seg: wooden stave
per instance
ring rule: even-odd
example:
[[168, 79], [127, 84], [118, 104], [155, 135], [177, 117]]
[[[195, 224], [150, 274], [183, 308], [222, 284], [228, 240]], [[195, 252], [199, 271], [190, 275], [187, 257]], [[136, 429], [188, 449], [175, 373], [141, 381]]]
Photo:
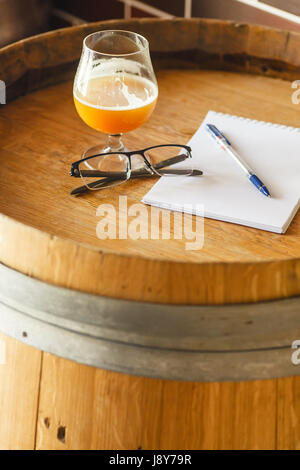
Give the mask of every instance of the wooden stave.
[[[38, 350], [0, 333], [0, 345], [5, 344], [7, 351], [7, 363], [1, 365], [1, 396], [3, 397], [1, 410], [2, 424], [0, 431], [0, 449], [51, 449], [56, 450], [139, 449], [173, 450], [210, 449], [228, 450], [265, 449], [295, 449], [299, 447], [299, 402], [298, 398], [299, 377], [285, 379], [219, 383], [183, 382], [146, 378], [111, 372], [79, 364]], [[58, 439], [58, 430], [62, 427], [66, 428], [65, 440]]]
[[[22, 224], [1, 214], [0, 223], [11, 236], [3, 239], [0, 249], [0, 258], [3, 263], [24, 273], [50, 283], [97, 294], [133, 300], [145, 300], [149, 302], [200, 304], [208, 302], [218, 304], [276, 299], [300, 294], [300, 263], [298, 258], [271, 262], [239, 263], [221, 263], [185, 264], [184, 275], [190, 277], [218, 279], [220, 284], [227, 287], [221, 289], [211, 298], [206, 298], [205, 293], [196, 292], [192, 294], [183, 292], [182, 297], [172, 298], [177, 276], [169, 282], [172, 271], [182, 270], [182, 263], [152, 260], [141, 257], [119, 257], [109, 252], [98, 252], [92, 247], [82, 245], [50, 235]], [[299, 72], [299, 61], [296, 52], [300, 34], [257, 26], [235, 24], [234, 22], [196, 19], [189, 20], [175, 19], [176, 33], [182, 51], [194, 51], [190, 42], [200, 35], [207, 49], [206, 66], [243, 71], [288, 79], [295, 78]], [[41, 86], [57, 82], [59, 68], [65, 71], [58, 80], [69, 78], [74, 66], [74, 54], [78, 57], [78, 45], [87, 33], [103, 28], [132, 28], [152, 36], [154, 42], [156, 32], [172, 29], [168, 20], [147, 20], [112, 21], [70, 28], [40, 35], [4, 48], [1, 54], [5, 61], [4, 72], [8, 85], [8, 100], [17, 94], [29, 92]], [[90, 261], [107, 266], [117, 261], [120, 266], [120, 272], [128, 270], [128, 263], [134, 264], [131, 274], [137, 271], [146, 272], [153, 267], [163, 273], [165, 285], [169, 285], [165, 292], [159, 292], [154, 287], [151, 294], [147, 293], [147, 299], [143, 298], [144, 292], [138, 292], [132, 284], [126, 292], [120, 293], [111, 287], [109, 282], [95, 285], [84, 281], [91, 278], [93, 270], [89, 269]], [[44, 273], [42, 260], [36, 260], [35, 265], [31, 267], [23, 253], [31, 251], [33, 240], [40, 245], [42, 251], [62, 250], [74, 259], [74, 252], [85, 260], [82, 264], [82, 271], [76, 279], [70, 279], [63, 270], [57, 276], [57, 270], [49, 266], [49, 273]], [[54, 67], [53, 74], [46, 73], [46, 77], [40, 72], [39, 65], [41, 61], [41, 47], [48, 47], [46, 57], [47, 63], [51, 65], [55, 56], [50, 52], [57, 37], [63, 40], [70, 34], [72, 39], [77, 38], [78, 42], [70, 40], [71, 46], [64, 56], [57, 59], [61, 62], [58, 69]], [[255, 274], [256, 281], [255, 290], [251, 282], [239, 290], [231, 290], [226, 279], [230, 278], [233, 285], [239, 282], [241, 272], [246, 270]], [[178, 55], [177, 46], [175, 52], [173, 41], [168, 41], [162, 47], [171, 49], [171, 62], [166, 59], [166, 51], [160, 52], [160, 63], [167, 67], [174, 64], [174, 56]], [[267, 35], [272, 37], [273, 50], [269, 47], [267, 57], [262, 52], [259, 40]], [[21, 233], [25, 234], [22, 253], [17, 258], [11, 246], [13, 238], [17, 244]], [[239, 42], [229, 41], [228, 48], [224, 52], [224, 36], [229, 37], [238, 31]], [[214, 43], [204, 42], [208, 29], [214, 34]], [[250, 49], [246, 54], [246, 60], [240, 60], [241, 51], [246, 43]], [[12, 67], [14, 55], [22, 51], [17, 67]], [[280, 286], [276, 281], [279, 272], [282, 279]], [[269, 277], [267, 285], [264, 285], [267, 273]], [[28, 71], [33, 73], [25, 78]], [[190, 34], [186, 35], [187, 28]]]
[[[37, 89], [73, 77], [73, 69], [79, 58], [83, 40], [86, 35], [102, 29], [132, 29], [147, 36], [151, 42], [151, 52], [155, 59], [161, 59], [161, 66], [169, 66], [182, 61], [190, 66], [197, 61], [197, 67], [229, 70], [292, 80], [299, 78], [300, 60], [297, 53], [300, 37], [300, 33], [273, 29], [268, 27], [230, 21], [193, 18], [189, 19], [176, 18], [171, 20], [165, 19], [142, 19], [117, 21], [113, 20], [76, 26], [37, 35], [5, 47], [1, 49], [2, 77], [7, 84], [9, 100]], [[64, 41], [63, 53], [57, 47], [60, 41]], [[65, 70], [65, 75], [60, 76], [57, 72]], [[199, 42], [203, 48], [196, 47]], [[165, 40], [161, 41], [162, 34]], [[42, 69], [46, 71], [43, 76]], [[52, 70], [53, 74], [48, 73]]]

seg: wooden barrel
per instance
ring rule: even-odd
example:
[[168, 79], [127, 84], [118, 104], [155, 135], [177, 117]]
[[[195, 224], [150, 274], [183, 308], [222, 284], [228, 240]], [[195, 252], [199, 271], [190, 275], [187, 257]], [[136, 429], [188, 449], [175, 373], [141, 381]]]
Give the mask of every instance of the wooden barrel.
[[39, 0], [27, 0], [27, 2], [20, 0], [1, 0], [0, 34], [0, 46], [2, 46], [33, 34], [39, 33], [46, 30], [49, 25], [49, 20], [51, 12], [51, 4], [50, 0], [43, 0], [43, 3]]
[[153, 179], [134, 180], [110, 190], [92, 192], [78, 199], [68, 196], [75, 183], [68, 175], [71, 162], [79, 159], [82, 151], [100, 140], [99, 134], [85, 126], [76, 115], [72, 99], [72, 83], [85, 35], [101, 29], [122, 29], [136, 31], [149, 39], [160, 92], [157, 108], [148, 124], [124, 137], [128, 148], [140, 148], [165, 142], [188, 142], [209, 109], [297, 127], [300, 122], [299, 108], [291, 101], [291, 81], [300, 78], [300, 34], [245, 24], [202, 19], [144, 20], [112, 21], [78, 26], [37, 36], [6, 47], [0, 51], [1, 79], [6, 83], [7, 103], [0, 110], [1, 163], [0, 234], [0, 329], [2, 333], [0, 346], [1, 408], [0, 448], [73, 449], [283, 449], [300, 447], [299, 368], [291, 363], [291, 343], [300, 337], [300, 217], [296, 216], [286, 234], [280, 235], [214, 220], [205, 219], [205, 244], [200, 251], [185, 251], [184, 240], [101, 240], [96, 236], [97, 207], [104, 202], [119, 208], [119, 196], [127, 196], [128, 205], [139, 202], [153, 183]]

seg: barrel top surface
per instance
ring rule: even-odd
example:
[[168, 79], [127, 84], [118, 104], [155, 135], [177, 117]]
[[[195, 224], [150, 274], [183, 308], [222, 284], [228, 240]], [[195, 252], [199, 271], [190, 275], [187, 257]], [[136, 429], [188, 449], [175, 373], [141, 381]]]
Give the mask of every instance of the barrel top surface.
[[[185, 250], [185, 240], [158, 240], [99, 240], [95, 229], [100, 219], [96, 212], [100, 204], [112, 204], [118, 210], [120, 195], [128, 197], [128, 206], [140, 201], [157, 179], [134, 180], [109, 190], [92, 191], [82, 197], [74, 198], [68, 195], [79, 181], [68, 176], [71, 162], [79, 160], [82, 150], [103, 141], [103, 136], [89, 128], [77, 116], [72, 97], [71, 74], [68, 80], [52, 84], [15, 99], [0, 108], [1, 167], [0, 220], [1, 230], [0, 261], [14, 268], [52, 283], [100, 294], [132, 299], [182, 303], [247, 301], [299, 294], [300, 260], [300, 214], [296, 215], [286, 234], [281, 235], [209, 219], [204, 222], [204, 246], [200, 251]], [[147, 124], [123, 137], [127, 148], [141, 148], [162, 143], [187, 143], [201, 123], [207, 112], [211, 110], [297, 127], [300, 121], [299, 109], [291, 100], [291, 82], [277, 77], [248, 73], [244, 70], [211, 70], [194, 66], [191, 60], [164, 65], [165, 57], [160, 57], [155, 65], [159, 88], [159, 100], [153, 115]], [[12, 81], [10, 66], [14, 52], [17, 68], [18, 46], [20, 57], [30, 48], [30, 40], [24, 50], [24, 41], [0, 51], [0, 56], [7, 61], [7, 78]], [[108, 26], [118, 25], [124, 29], [134, 29], [151, 37], [150, 21], [119, 22]], [[60, 32], [55, 39], [59, 45], [57, 54], [60, 58], [64, 40], [67, 56], [69, 44], [67, 32]], [[70, 42], [77, 30], [80, 41], [87, 31], [87, 25], [70, 29]], [[39, 81], [39, 56], [33, 55], [33, 79]], [[216, 291], [208, 295], [206, 287], [213, 283]], [[300, 36], [293, 32], [293, 41], [300, 45]], [[244, 282], [244, 294], [239, 293], [238, 282]], [[33, 39], [35, 44], [44, 40], [45, 34]], [[230, 275], [235, 293], [225, 293], [230, 287]], [[270, 44], [279, 38], [272, 39], [274, 32], [269, 30]], [[199, 285], [199, 275], [203, 276], [203, 291]], [[257, 285], [265, 278], [264, 290]], [[173, 30], [168, 19], [166, 31]], [[103, 29], [106, 23], [99, 23]], [[187, 43], [186, 50], [192, 50]]]
[[[300, 245], [300, 214], [296, 216], [286, 234], [280, 235], [234, 224], [205, 219], [205, 240], [203, 249], [196, 251], [185, 250], [186, 240], [101, 240], [97, 238], [96, 227], [100, 218], [96, 216], [96, 209], [100, 204], [109, 203], [118, 208], [118, 195], [128, 196], [128, 206], [140, 200], [158, 179], [133, 180], [111, 190], [91, 191], [87, 195], [75, 198], [68, 195], [71, 190], [82, 183], [68, 175], [71, 162], [81, 158], [81, 154], [86, 148], [105, 141], [102, 135], [88, 128], [79, 118], [74, 107], [72, 96], [72, 82], [67, 82], [38, 91], [14, 101], [1, 110], [1, 137], [3, 144], [1, 150], [1, 194], [0, 209], [2, 213], [45, 232], [80, 243], [85, 243], [96, 249], [126, 255], [139, 256], [154, 259], [200, 263], [221, 261], [230, 262], [275, 260], [298, 257]], [[149, 122], [139, 129], [123, 137], [128, 148], [140, 148], [161, 143], [177, 142], [186, 144], [197, 129], [209, 109], [234, 114], [243, 114], [248, 117], [295, 126], [299, 123], [299, 109], [290, 102], [291, 88], [288, 82], [248, 75], [242, 76], [232, 73], [217, 71], [166, 70], [157, 72], [160, 93], [157, 107]], [[240, 93], [233, 97], [233, 93], [240, 88]]]

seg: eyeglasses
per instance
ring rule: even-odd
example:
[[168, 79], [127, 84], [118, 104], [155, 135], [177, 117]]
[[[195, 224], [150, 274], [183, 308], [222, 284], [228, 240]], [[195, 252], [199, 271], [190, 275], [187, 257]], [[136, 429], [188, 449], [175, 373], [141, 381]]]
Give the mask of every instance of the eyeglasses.
[[[181, 175], [191, 176], [202, 175], [202, 171], [198, 170], [193, 170], [191, 163], [192, 156], [190, 147], [182, 145], [171, 144], [169, 145], [161, 145], [149, 147], [141, 150], [126, 152], [115, 152], [105, 153], [88, 156], [76, 162], [72, 163], [71, 168], [70, 175], [74, 177], [80, 177], [85, 185], [74, 189], [70, 194], [74, 195], [82, 194], [88, 190], [98, 190], [114, 186], [126, 182], [129, 178], [133, 178], [155, 176], [174, 176]], [[188, 161], [188, 165], [183, 165], [184, 161]]]

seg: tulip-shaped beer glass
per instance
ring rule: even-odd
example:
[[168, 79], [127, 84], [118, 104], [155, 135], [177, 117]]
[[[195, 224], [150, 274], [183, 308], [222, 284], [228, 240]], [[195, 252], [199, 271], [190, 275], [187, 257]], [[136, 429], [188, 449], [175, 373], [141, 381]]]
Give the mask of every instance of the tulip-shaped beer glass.
[[[121, 138], [123, 134], [131, 131], [143, 125], [150, 117], [155, 107], [158, 94], [157, 84], [150, 57], [148, 42], [144, 37], [133, 32], [118, 30], [105, 30], [88, 35], [84, 40], [82, 55], [75, 78], [73, 91], [75, 104], [78, 114], [85, 123], [94, 129], [108, 135], [107, 145], [99, 145], [91, 148], [84, 152], [83, 157], [114, 152], [121, 152], [125, 150]], [[96, 160], [92, 160], [94, 165]]]

